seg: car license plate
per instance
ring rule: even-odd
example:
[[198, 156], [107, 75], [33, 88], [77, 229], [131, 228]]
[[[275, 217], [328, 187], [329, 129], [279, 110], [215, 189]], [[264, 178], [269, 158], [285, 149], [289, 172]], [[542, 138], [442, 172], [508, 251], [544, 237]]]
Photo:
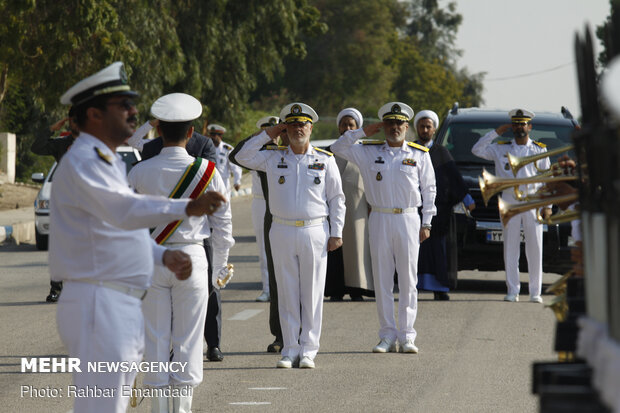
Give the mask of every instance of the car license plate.
[[[487, 230], [486, 238], [487, 242], [492, 243], [502, 243], [503, 241], [503, 231], [499, 230], [489, 230], [488, 232]], [[525, 242], [524, 232], [522, 230], [520, 233], [521, 243]]]

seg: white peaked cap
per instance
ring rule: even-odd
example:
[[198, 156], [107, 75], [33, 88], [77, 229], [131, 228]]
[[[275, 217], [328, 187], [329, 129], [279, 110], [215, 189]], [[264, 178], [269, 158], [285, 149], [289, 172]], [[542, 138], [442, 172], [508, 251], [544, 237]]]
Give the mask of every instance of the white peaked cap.
[[172, 93], [161, 97], [156, 100], [151, 107], [151, 114], [156, 118], [162, 121], [171, 122], [181, 122], [190, 121], [198, 118], [202, 113], [202, 104], [197, 99], [190, 95], [182, 93]]

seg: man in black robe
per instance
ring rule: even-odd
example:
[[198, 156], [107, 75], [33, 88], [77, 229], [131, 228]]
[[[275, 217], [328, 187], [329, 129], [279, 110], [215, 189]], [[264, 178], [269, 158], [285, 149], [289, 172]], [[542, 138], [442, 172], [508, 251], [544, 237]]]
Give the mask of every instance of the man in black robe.
[[435, 202], [437, 214], [433, 217], [431, 235], [425, 242], [420, 244], [418, 267], [418, 283], [417, 288], [421, 290], [434, 291], [434, 300], [449, 300], [449, 281], [447, 264], [446, 241], [446, 236], [449, 230], [451, 216], [453, 206], [462, 201], [470, 211], [476, 207], [473, 198], [469, 195], [467, 186], [463, 180], [449, 151], [441, 145], [434, 145], [433, 137], [438, 125], [438, 115], [434, 112], [427, 109], [418, 113], [414, 119], [414, 125], [418, 138], [418, 143], [428, 147], [435, 174], [437, 192]]

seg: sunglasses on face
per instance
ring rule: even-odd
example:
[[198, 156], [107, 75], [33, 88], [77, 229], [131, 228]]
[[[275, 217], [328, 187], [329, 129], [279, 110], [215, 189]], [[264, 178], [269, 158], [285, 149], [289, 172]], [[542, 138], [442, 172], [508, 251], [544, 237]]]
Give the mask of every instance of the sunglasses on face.
[[513, 127], [526, 126], [528, 125], [528, 122], [512, 122], [512, 125]]
[[109, 101], [105, 104], [110, 105], [117, 105], [124, 109], [128, 111], [135, 107], [136, 105], [134, 101], [130, 99], [122, 99], [124, 100], [116, 101]]
[[211, 132], [209, 135], [210, 136], [222, 136], [222, 133]]

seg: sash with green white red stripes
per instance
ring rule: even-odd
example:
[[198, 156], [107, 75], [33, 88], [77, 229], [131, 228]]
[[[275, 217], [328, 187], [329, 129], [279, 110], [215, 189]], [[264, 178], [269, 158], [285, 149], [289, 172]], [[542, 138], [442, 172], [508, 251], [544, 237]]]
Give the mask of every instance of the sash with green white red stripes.
[[[188, 198], [195, 199], [204, 192], [214, 176], [215, 167], [215, 163], [203, 159], [199, 157], [187, 167], [179, 181], [169, 196], [169, 198], [177, 199], [182, 198]], [[151, 233], [151, 237], [160, 245], [170, 238], [170, 237], [181, 224], [184, 220], [177, 220], [166, 224], [159, 225]]]

